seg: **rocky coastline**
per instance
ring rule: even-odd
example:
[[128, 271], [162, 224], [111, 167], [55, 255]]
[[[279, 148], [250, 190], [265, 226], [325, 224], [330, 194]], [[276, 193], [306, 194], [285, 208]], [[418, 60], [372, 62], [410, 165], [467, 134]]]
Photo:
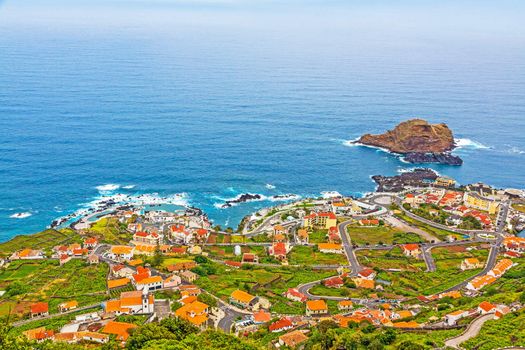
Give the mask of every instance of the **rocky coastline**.
[[412, 171], [403, 173], [395, 176], [391, 176], [375, 175], [370, 178], [377, 184], [376, 192], [399, 192], [405, 189], [405, 186], [424, 187], [428, 186], [438, 178], [438, 174], [431, 169], [425, 168], [417, 168]]

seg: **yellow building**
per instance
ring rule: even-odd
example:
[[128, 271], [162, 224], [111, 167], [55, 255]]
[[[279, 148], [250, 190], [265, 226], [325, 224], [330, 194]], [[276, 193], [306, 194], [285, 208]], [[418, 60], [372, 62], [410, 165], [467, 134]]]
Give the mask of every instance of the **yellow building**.
[[477, 192], [466, 192], [463, 199], [466, 207], [485, 211], [491, 214], [496, 214], [498, 210], [500, 203], [492, 199], [480, 196]]
[[328, 229], [331, 227], [337, 226], [337, 217], [334, 213], [330, 212], [326, 212], [316, 213], [315, 212], [308, 215], [303, 218], [303, 227], [312, 227]]
[[454, 179], [447, 177], [438, 177], [437, 179], [436, 177], [435, 184], [436, 186], [445, 187], [453, 187], [455, 184], [456, 183]]

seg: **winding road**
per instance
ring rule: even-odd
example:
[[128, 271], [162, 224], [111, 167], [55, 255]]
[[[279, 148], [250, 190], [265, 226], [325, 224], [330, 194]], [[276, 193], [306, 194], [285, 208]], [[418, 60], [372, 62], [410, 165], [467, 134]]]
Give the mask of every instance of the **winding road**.
[[456, 337], [449, 339], [445, 341], [445, 346], [450, 347], [457, 349], [461, 349], [460, 345], [466, 341], [478, 335], [484, 323], [494, 318], [494, 314], [490, 313], [491, 314], [486, 314], [479, 317], [475, 319], [470, 323], [465, 331], [460, 335]]

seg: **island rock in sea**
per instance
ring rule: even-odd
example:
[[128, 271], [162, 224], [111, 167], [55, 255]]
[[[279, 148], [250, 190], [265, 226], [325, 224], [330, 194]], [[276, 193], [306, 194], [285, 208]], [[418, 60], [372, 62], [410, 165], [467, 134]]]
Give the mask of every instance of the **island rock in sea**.
[[453, 133], [446, 124], [430, 124], [426, 121], [421, 119], [412, 119], [398, 124], [394, 129], [379, 135], [365, 134], [355, 142], [365, 145], [383, 148], [391, 152], [403, 155], [405, 160], [412, 163], [437, 163], [453, 165], [462, 165], [462, 159], [449, 153], [455, 148]]

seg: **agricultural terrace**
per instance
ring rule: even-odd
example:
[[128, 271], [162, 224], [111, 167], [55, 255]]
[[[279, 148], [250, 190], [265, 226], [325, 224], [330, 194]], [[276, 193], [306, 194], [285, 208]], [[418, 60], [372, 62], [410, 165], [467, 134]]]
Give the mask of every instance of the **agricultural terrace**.
[[489, 244], [473, 244], [469, 245], [461, 245], [435, 248], [431, 250], [432, 255], [436, 263], [437, 270], [453, 270], [455, 267], [459, 273], [461, 262], [467, 258], [476, 258], [484, 265], [488, 257], [490, 246]]
[[125, 244], [132, 239], [132, 234], [127, 231], [127, 223], [121, 223], [117, 218], [113, 217], [104, 217], [92, 224], [90, 228], [88, 229], [86, 234], [90, 236], [94, 236], [98, 237], [101, 241], [113, 244]]
[[347, 226], [347, 230], [354, 245], [364, 246], [365, 245], [374, 245], [383, 244], [388, 245], [410, 243], [419, 243], [424, 241], [420, 236], [414, 233], [406, 233], [394, 228], [387, 226], [365, 227], [356, 225], [354, 226]]
[[37, 233], [29, 235], [19, 235], [4, 243], [0, 243], [0, 257], [7, 257], [16, 251], [17, 251], [27, 248], [36, 249], [40, 249], [48, 251], [53, 247], [57, 245], [76, 243], [80, 243], [82, 240], [80, 236], [74, 230], [67, 228], [58, 230], [50, 229]]
[[[210, 257], [227, 260], [241, 261], [243, 255], [236, 256], [234, 253], [234, 246], [205, 246], [203, 251], [208, 253]], [[241, 253], [253, 253], [259, 256], [260, 262], [274, 262], [273, 258], [267, 256], [266, 250], [264, 246], [241, 246]]]
[[307, 269], [298, 269], [283, 267], [271, 267], [262, 268], [252, 265], [245, 265], [239, 269], [231, 268], [210, 261], [200, 265], [201, 269], [198, 271], [201, 276], [196, 280], [196, 284], [210, 293], [226, 301], [234, 290], [241, 289], [255, 295], [269, 299], [272, 304], [271, 312], [290, 314], [300, 314], [304, 313], [304, 304], [293, 302], [283, 297], [282, 294], [289, 288], [295, 288], [300, 284], [310, 282], [332, 276], [336, 274], [336, 270], [327, 270], [319, 271]]
[[62, 266], [55, 260], [18, 260], [10, 263], [7, 268], [0, 270], [0, 289], [7, 291], [0, 299], [0, 315], [6, 315], [9, 311], [21, 318], [28, 311], [30, 304], [39, 301], [48, 301], [50, 313], [58, 313], [58, 304], [68, 300], [77, 300], [80, 307], [100, 302], [107, 299], [106, 288], [106, 278], [108, 270], [107, 264], [88, 265], [85, 261], [78, 259], [73, 259]]
[[346, 258], [344, 254], [324, 253], [319, 252], [316, 247], [310, 246], [294, 246], [290, 253], [288, 255], [288, 260], [289, 264], [294, 265], [347, 265], [348, 263]]
[[312, 243], [323, 243], [328, 241], [327, 239], [328, 229], [315, 229], [309, 232], [309, 242]]

